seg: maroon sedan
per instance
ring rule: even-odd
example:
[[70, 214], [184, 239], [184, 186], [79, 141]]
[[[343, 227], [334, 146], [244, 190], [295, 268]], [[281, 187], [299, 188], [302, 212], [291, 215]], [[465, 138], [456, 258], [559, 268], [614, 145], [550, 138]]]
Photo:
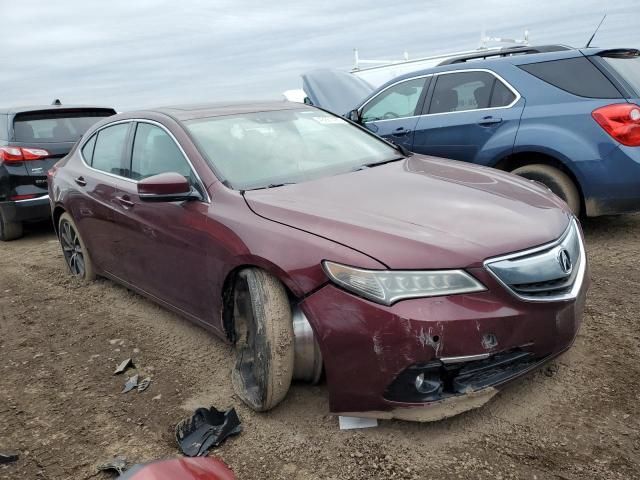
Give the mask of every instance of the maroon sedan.
[[98, 274], [125, 285], [204, 327], [236, 346], [237, 356], [232, 381], [239, 396], [256, 411], [270, 410], [284, 398], [293, 379], [317, 383], [325, 371], [332, 412], [352, 415], [423, 420], [443, 418], [482, 405], [497, 392], [497, 388], [543, 364], [570, 347], [580, 326], [588, 283], [587, 263], [580, 226], [564, 203], [543, 186], [490, 168], [410, 154], [344, 119], [307, 105], [283, 103], [211, 105], [157, 109], [117, 115], [96, 124], [50, 173], [49, 186], [55, 225], [70, 273], [89, 282]]

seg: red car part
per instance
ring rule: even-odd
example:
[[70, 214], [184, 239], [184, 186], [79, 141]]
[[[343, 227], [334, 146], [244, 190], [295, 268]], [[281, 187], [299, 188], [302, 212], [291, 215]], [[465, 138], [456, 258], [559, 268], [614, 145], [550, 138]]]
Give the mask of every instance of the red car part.
[[213, 458], [205, 457], [197, 457], [195, 458], [179, 458], [159, 461], [147, 464], [134, 466], [119, 478], [123, 480], [235, 480], [236, 477], [232, 470], [221, 461]]

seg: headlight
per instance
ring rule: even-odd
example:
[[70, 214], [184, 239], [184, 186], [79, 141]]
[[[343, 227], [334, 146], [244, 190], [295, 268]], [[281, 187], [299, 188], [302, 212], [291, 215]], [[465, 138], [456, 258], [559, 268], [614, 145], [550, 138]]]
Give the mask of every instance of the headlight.
[[428, 297], [483, 291], [487, 289], [477, 280], [463, 270], [413, 271], [377, 270], [367, 270], [347, 266], [328, 261], [323, 261], [322, 265], [329, 278], [338, 285], [350, 291], [375, 302], [388, 305], [403, 299], [422, 297]]

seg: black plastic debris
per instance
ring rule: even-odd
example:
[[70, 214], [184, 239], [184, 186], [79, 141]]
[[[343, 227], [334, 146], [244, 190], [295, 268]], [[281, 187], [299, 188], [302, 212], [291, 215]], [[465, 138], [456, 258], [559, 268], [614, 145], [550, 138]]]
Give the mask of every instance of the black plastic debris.
[[240, 421], [234, 408], [224, 411], [218, 411], [214, 406], [210, 409], [204, 408], [200, 408], [196, 410], [192, 417], [182, 420], [176, 427], [176, 440], [182, 451], [185, 455], [190, 457], [201, 456], [206, 456], [211, 448], [219, 446], [227, 437], [238, 434], [243, 430]]
[[138, 381], [139, 375], [137, 374], [129, 378], [126, 383], [125, 382], [124, 388], [121, 393], [126, 393], [132, 390], [138, 386]]
[[120, 374], [124, 372], [128, 369], [131, 368], [135, 368], [135, 366], [132, 359], [128, 358], [129, 359], [124, 360], [116, 369], [114, 372], [114, 375]]
[[0, 464], [6, 464], [15, 462], [19, 459], [19, 455], [16, 453], [12, 453], [0, 452]]
[[151, 382], [151, 377], [147, 377], [140, 381], [137, 385], [137, 389], [139, 393], [140, 393], [144, 391], [150, 386]]
[[127, 467], [127, 458], [122, 456], [118, 456], [103, 464], [97, 466], [97, 471], [111, 471], [115, 472], [119, 475], [121, 475], [126, 471]]

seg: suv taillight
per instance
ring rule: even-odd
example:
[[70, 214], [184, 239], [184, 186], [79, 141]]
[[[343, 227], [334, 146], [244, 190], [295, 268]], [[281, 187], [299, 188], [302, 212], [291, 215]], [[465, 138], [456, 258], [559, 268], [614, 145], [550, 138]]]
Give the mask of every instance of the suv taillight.
[[616, 140], [626, 146], [640, 146], [640, 106], [629, 103], [608, 105], [597, 109], [592, 112], [592, 116], [599, 125]]
[[0, 161], [7, 163], [15, 163], [19, 162], [43, 159], [49, 157], [50, 153], [46, 150], [38, 148], [20, 147], [0, 147]]

